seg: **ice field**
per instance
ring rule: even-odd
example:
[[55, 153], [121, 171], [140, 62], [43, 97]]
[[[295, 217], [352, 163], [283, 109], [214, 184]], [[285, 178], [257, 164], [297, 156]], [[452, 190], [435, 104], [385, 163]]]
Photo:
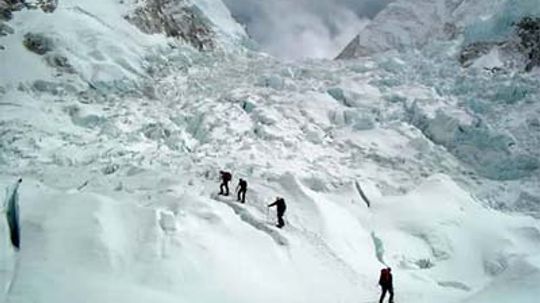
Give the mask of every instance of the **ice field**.
[[[123, 17], [136, 7], [136, 1], [60, 1], [52, 14], [30, 9], [16, 12], [8, 24], [15, 32], [0, 38], [0, 121], [0, 188], [7, 190], [2, 201], [8, 202], [18, 177], [23, 179], [16, 194], [20, 208], [21, 246], [17, 252], [11, 245], [4, 204], [0, 222], [0, 302], [24, 303], [31, 302], [163, 302], [248, 303], [285, 302], [379, 302], [378, 273], [383, 266], [393, 267], [396, 303], [450, 302], [534, 303], [540, 294], [540, 79], [538, 70], [526, 74], [509, 68], [497, 73], [484, 68], [501, 67], [507, 58], [491, 52], [465, 69], [454, 58], [464, 40], [480, 38], [502, 17], [500, 9], [517, 1], [498, 1], [486, 25], [470, 22], [462, 7], [451, 14], [466, 26], [461, 39], [428, 42], [420, 49], [393, 50], [356, 59], [284, 62], [254, 49], [242, 27], [234, 21], [221, 1], [191, 0], [214, 30], [215, 50], [200, 51], [182, 41], [157, 33], [145, 35]], [[235, 196], [218, 197], [220, 169], [233, 172], [232, 190], [241, 177], [249, 182], [245, 205], [236, 202]], [[27, 50], [22, 42], [29, 31], [50, 38], [51, 50], [44, 57]], [[286, 227], [275, 228], [275, 210], [266, 208], [279, 195], [287, 200]], [[531, 1], [523, 1], [514, 15], [521, 16]], [[424, 0], [426, 6], [444, 1]], [[392, 17], [393, 7], [382, 13]]]

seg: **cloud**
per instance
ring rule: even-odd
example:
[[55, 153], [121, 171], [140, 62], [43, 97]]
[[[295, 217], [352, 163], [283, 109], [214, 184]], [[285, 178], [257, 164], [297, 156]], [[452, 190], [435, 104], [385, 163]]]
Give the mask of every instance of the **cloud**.
[[258, 42], [263, 50], [276, 56], [287, 59], [322, 58], [332, 58], [336, 56], [367, 22], [371, 18], [393, 0], [224, 0], [234, 17], [241, 23], [245, 25], [251, 37]]

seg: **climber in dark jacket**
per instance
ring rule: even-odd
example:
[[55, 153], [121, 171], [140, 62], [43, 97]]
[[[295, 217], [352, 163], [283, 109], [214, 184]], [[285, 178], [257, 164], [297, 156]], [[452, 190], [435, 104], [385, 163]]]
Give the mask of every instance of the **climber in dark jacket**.
[[284, 223], [283, 216], [286, 210], [286, 206], [285, 201], [283, 198], [277, 197], [275, 202], [272, 203], [267, 206], [270, 207], [276, 206], [277, 210], [278, 224], [276, 225], [278, 228], [282, 228], [285, 224]]
[[221, 180], [222, 182], [220, 185], [220, 195], [224, 195], [227, 196], [229, 195], [229, 189], [228, 184], [230, 180], [231, 182], [232, 177], [231, 173], [226, 171], [220, 171]]
[[385, 297], [388, 291], [390, 295], [389, 300], [390, 303], [393, 303], [394, 292], [393, 291], [393, 282], [392, 278], [391, 269], [392, 268], [388, 267], [381, 270], [379, 281], [379, 285], [381, 286], [381, 290], [382, 292], [380, 298], [379, 303], [382, 303]]
[[240, 203], [245, 203], [245, 196], [247, 189], [247, 181], [243, 180], [245, 179], [240, 178], [239, 181], [237, 188], [238, 196], [238, 201], [242, 202]]

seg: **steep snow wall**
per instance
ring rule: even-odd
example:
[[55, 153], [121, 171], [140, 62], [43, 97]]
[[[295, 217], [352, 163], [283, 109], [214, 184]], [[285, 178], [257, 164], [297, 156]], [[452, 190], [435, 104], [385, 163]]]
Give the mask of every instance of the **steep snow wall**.
[[0, 39], [0, 43], [5, 45], [5, 50], [0, 51], [2, 70], [12, 70], [10, 74], [2, 73], [0, 81], [3, 86], [15, 86], [22, 82], [29, 86], [35, 81], [40, 80], [55, 86], [55, 82], [61, 83], [65, 89], [75, 91], [98, 85], [103, 82], [111, 82], [117, 80], [133, 80], [146, 76], [145, 65], [146, 58], [158, 54], [166, 49], [166, 40], [162, 37], [145, 35], [134, 30], [133, 26], [121, 18], [125, 8], [112, 1], [61, 1], [57, 9], [52, 13], [45, 14], [34, 10], [22, 10], [16, 13], [9, 23], [15, 32]]
[[[65, 0], [59, 2], [55, 10], [49, 13], [21, 8], [6, 25], [9, 29], [8, 34], [0, 38], [0, 45], [2, 45], [0, 67], [13, 72], [0, 74], [0, 86], [16, 86], [21, 82], [37, 90], [60, 91], [80, 91], [90, 88], [95, 88], [127, 90], [152, 76], [153, 67], [160, 62], [164, 54], [172, 52], [172, 45], [185, 43], [190, 44], [201, 50], [219, 48], [223, 51], [232, 50], [238, 47], [245, 35], [242, 28], [233, 21], [223, 4], [212, 6], [202, 0], [196, 3], [189, 1], [124, 1], [120, 3], [102, 0], [92, 1]], [[165, 36], [178, 37], [180, 41], [171, 41]], [[145, 33], [137, 30], [133, 24], [138, 25]]]

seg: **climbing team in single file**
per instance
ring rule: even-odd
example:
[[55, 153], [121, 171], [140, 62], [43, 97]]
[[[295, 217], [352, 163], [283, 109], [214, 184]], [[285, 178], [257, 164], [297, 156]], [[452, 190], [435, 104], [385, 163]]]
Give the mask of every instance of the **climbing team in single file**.
[[[281, 228], [285, 226], [285, 222], [283, 218], [287, 207], [284, 198], [277, 197], [275, 201], [267, 206], [270, 207], [276, 207], [277, 221], [276, 227]], [[219, 195], [229, 196], [229, 188], [228, 184], [232, 179], [232, 173], [228, 171], [221, 170], [219, 173], [221, 182]], [[237, 196], [237, 201], [241, 203], [245, 203], [246, 194], [248, 185], [246, 180], [240, 178], [238, 184], [236, 188]]]
[[[7, 189], [7, 195], [4, 204], [5, 211], [10, 233], [10, 239], [13, 246], [17, 252], [20, 248], [20, 226], [18, 197], [19, 186], [23, 179], [19, 179], [15, 184]], [[381, 269], [378, 283], [381, 288], [381, 293], [379, 303], [383, 303], [387, 293], [389, 293], [389, 303], [393, 303], [394, 297], [393, 279], [390, 267]], [[285, 227], [285, 222], [283, 218], [287, 208], [284, 197], [276, 197], [275, 201], [267, 205], [267, 208], [276, 207], [277, 221], [276, 227], [281, 228]], [[229, 183], [232, 179], [232, 172], [224, 171], [220, 171], [220, 195], [229, 196]], [[236, 188], [237, 196], [237, 201], [241, 203], [245, 203], [246, 195], [248, 184], [246, 180], [240, 178]]]
[[[389, 303], [393, 303], [394, 301], [393, 279], [390, 266], [381, 270], [378, 284], [381, 288], [381, 293], [379, 303], [383, 303], [387, 293], [389, 294]], [[275, 201], [267, 205], [267, 208], [276, 207], [277, 221], [276, 227], [281, 228], [285, 227], [284, 215], [287, 209], [287, 206], [283, 197], [276, 197]], [[220, 171], [220, 177], [221, 181], [220, 188], [220, 195], [229, 196], [229, 189], [228, 185], [232, 178], [232, 173], [227, 171]], [[245, 203], [247, 188], [247, 181], [241, 177], [236, 188], [237, 196], [237, 201], [241, 203]], [[357, 183], [356, 187], [360, 187]]]
[[220, 171], [221, 180], [220, 189], [220, 195], [228, 196], [229, 194], [229, 188], [228, 184], [231, 180], [232, 179], [232, 175], [230, 172], [224, 171]]
[[247, 181], [243, 180], [245, 179], [240, 178], [236, 189], [238, 197], [237, 200], [242, 203], [245, 203], [245, 196], [247, 189]]

